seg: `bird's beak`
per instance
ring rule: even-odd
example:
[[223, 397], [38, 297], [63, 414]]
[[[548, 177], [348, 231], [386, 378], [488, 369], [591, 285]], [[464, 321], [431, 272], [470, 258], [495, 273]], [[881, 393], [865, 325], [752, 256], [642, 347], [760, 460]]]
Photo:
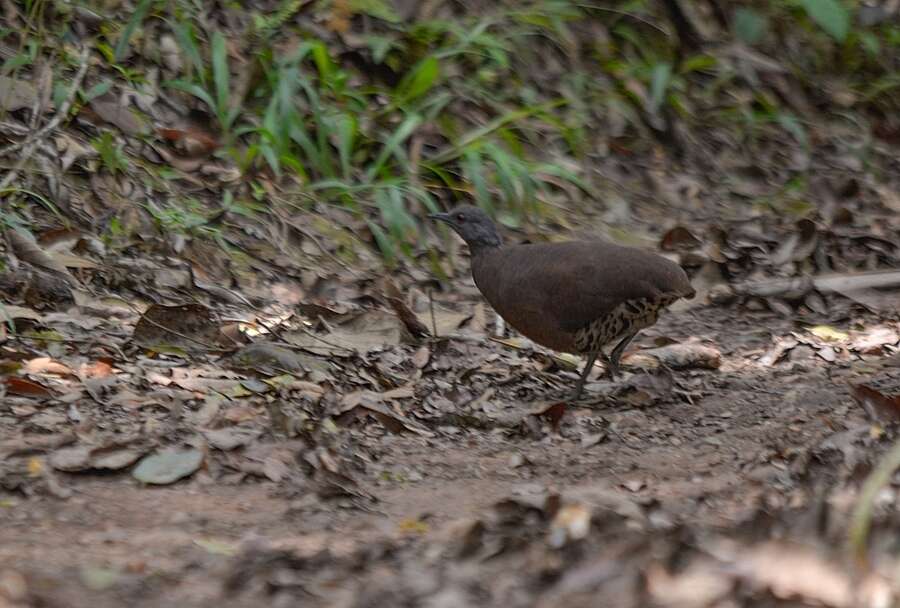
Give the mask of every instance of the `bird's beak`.
[[452, 224], [451, 218], [450, 218], [449, 214], [445, 213], [435, 213], [427, 215], [431, 219], [440, 221], [445, 223]]

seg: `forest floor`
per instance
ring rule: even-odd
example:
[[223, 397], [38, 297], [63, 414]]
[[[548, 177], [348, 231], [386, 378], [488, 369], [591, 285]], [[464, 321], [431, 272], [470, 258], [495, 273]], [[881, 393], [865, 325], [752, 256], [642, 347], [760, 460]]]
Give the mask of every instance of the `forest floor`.
[[[548, 398], [570, 389], [575, 373], [559, 371], [547, 356], [519, 352], [496, 342], [443, 339], [423, 344], [406, 392], [384, 400], [394, 432], [363, 414], [327, 442], [324, 438], [276, 432], [262, 400], [230, 398], [210, 414], [197, 385], [193, 401], [173, 418], [170, 408], [154, 406], [155, 391], [124, 407], [66, 399], [46, 406], [15, 405], [1, 423], [20, 438], [2, 444], [7, 460], [24, 466], [20, 487], [3, 499], [2, 588], [7, 606], [288, 606], [298, 602], [321, 606], [706, 606], [775, 605], [777, 599], [850, 607], [854, 580], [843, 547], [860, 464], [871, 460], [881, 442], [851, 386], [864, 382], [888, 393], [900, 387], [900, 359], [889, 354], [898, 341], [898, 324], [851, 311], [849, 304], [841, 315], [846, 333], [812, 332], [771, 313], [704, 306], [669, 313], [636, 342], [630, 353], [668, 341], [695, 341], [720, 351], [718, 369], [629, 369], [618, 385], [593, 381], [583, 402], [567, 405], [560, 421], [529, 415], [547, 410]], [[181, 436], [204, 455], [191, 478], [168, 485], [144, 485], [128, 474], [88, 464], [81, 448], [132, 451], [135, 458]], [[896, 559], [882, 556], [865, 576], [866, 605], [879, 606], [896, 591]], [[403, 427], [404, 412], [427, 406], [441, 414]], [[208, 368], [173, 377], [211, 377]], [[293, 473], [301, 459], [311, 465], [306, 475]], [[143, 382], [162, 382], [145, 369]]]
[[[571, 18], [574, 37], [544, 44], [571, 50], [573, 63], [556, 62], [527, 24], [559, 21], [522, 19], [518, 48], [494, 38], [493, 17], [455, 22], [453, 3], [398, 3], [445, 12], [423, 29], [411, 22], [403, 36], [366, 18], [336, 14], [320, 27], [319, 3], [269, 1], [252, 13], [239, 3], [170, 3], [170, 17], [148, 16], [139, 45], [127, 45], [140, 21], [73, 10], [66, 36], [41, 29], [41, 40], [106, 37], [80, 54], [57, 51], [3, 82], [13, 94], [4, 97], [0, 291], [0, 608], [213, 607], [492, 607], [713, 608], [809, 606], [887, 608], [900, 602], [900, 480], [891, 461], [900, 414], [900, 159], [892, 98], [897, 72], [875, 81], [866, 71], [846, 68], [874, 92], [808, 70], [849, 54], [850, 43], [806, 62], [804, 28], [780, 20], [765, 54], [746, 45], [712, 44], [690, 61], [626, 67], [610, 43], [643, 26], [660, 42], [655, 22], [604, 7], [592, 20]], [[664, 254], [686, 267], [699, 296], [675, 305], [631, 344], [618, 381], [606, 381], [598, 364], [581, 402], [568, 402], [580, 361], [537, 348], [511, 331], [495, 337], [494, 316], [470, 279], [464, 245], [426, 220], [427, 208], [473, 199], [496, 205], [507, 241], [604, 237]], [[303, 104], [283, 104], [317, 142], [322, 168], [268, 110], [275, 66], [287, 77], [312, 74], [326, 110], [312, 118]], [[382, 49], [425, 49], [436, 57], [402, 56], [393, 98], [368, 83], [379, 71], [346, 67], [365, 39]], [[585, 152], [560, 158], [536, 116], [559, 106], [585, 115], [572, 130], [566, 113], [549, 122], [584, 136]], [[195, 77], [219, 89], [216, 120], [195, 101], [172, 103], [175, 86], [153, 84]], [[502, 99], [525, 51], [538, 59], [519, 88], [528, 99], [552, 77], [560, 82], [523, 109]], [[230, 149], [203, 125], [223, 123], [245, 102]], [[528, 163], [503, 152], [519, 131], [528, 135]], [[197, 30], [210, 46], [208, 70], [198, 48], [179, 51]], [[310, 55], [301, 66], [279, 63], [298, 40]], [[429, 48], [433, 25], [449, 26], [445, 50]], [[467, 61], [500, 56], [503, 71], [473, 68]], [[767, 23], [736, 2], [746, 30]], [[456, 35], [489, 45], [476, 53], [457, 45]], [[606, 106], [583, 97], [579, 83], [591, 83]], [[10, 61], [33, 47], [23, 41], [0, 58]], [[472, 99], [471, 78], [483, 78], [484, 100]], [[180, 88], [211, 98], [187, 79]], [[870, 60], [895, 58], [887, 45]], [[591, 69], [569, 80], [573, 64]], [[621, 47], [642, 52], [640, 37]], [[661, 99], [682, 100], [660, 113]], [[450, 120], [432, 118], [446, 104]], [[344, 163], [342, 184], [331, 174]]]

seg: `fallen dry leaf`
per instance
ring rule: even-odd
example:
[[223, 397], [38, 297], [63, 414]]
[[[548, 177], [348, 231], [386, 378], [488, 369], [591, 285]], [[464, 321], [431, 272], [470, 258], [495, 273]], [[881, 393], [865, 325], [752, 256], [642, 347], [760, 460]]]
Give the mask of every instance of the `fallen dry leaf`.
[[861, 405], [872, 420], [876, 422], [887, 423], [900, 422], [900, 395], [887, 395], [871, 387], [861, 384], [851, 385], [851, 394], [856, 401]]
[[529, 411], [530, 415], [540, 418], [546, 419], [550, 424], [552, 429], [555, 433], [559, 431], [559, 427], [563, 417], [567, 410], [567, 402], [549, 402], [551, 403], [540, 404]]
[[411, 431], [427, 437], [433, 437], [434, 433], [416, 422], [397, 413], [383, 403], [385, 395], [367, 391], [355, 391], [344, 396], [339, 414], [336, 418], [337, 423], [345, 426], [359, 417], [370, 415], [374, 417], [393, 433], [400, 433], [404, 431]]
[[22, 369], [25, 373], [34, 374], [48, 374], [60, 376], [75, 376], [74, 372], [61, 362], [54, 360], [49, 357], [39, 357], [26, 362]]
[[660, 248], [665, 251], [681, 251], [694, 249], [698, 247], [702, 244], [701, 240], [692, 233], [688, 228], [679, 225], [672, 228], [665, 232], [660, 241]]
[[553, 547], [559, 548], [571, 542], [585, 538], [590, 531], [591, 515], [590, 509], [582, 504], [569, 504], [561, 507], [556, 513], [550, 525], [549, 545]]
[[50, 272], [55, 276], [63, 280], [71, 286], [78, 286], [79, 282], [69, 272], [65, 266], [43, 250], [31, 235], [15, 229], [6, 230], [6, 235], [15, 252], [18, 257], [39, 268]]
[[79, 369], [79, 374], [83, 379], [100, 378], [106, 378], [113, 375], [113, 368], [109, 363], [100, 360], [89, 363], [83, 363]]
[[391, 346], [395, 346], [402, 343], [406, 329], [395, 314], [376, 309], [372, 309], [359, 313], [352, 313], [332, 324], [327, 331], [321, 333], [315, 332], [291, 332], [284, 337], [294, 345], [302, 347], [309, 352], [317, 354], [348, 357], [354, 353], [367, 353], [379, 351]]
[[146, 484], [161, 485], [171, 484], [184, 477], [191, 475], [199, 469], [204, 459], [204, 455], [201, 451], [194, 449], [186, 450], [168, 450], [147, 456], [138, 465], [131, 474], [138, 480]]
[[165, 352], [174, 348], [192, 351], [217, 349], [220, 338], [219, 327], [212, 312], [208, 307], [198, 304], [187, 304], [170, 306], [155, 304], [144, 313], [135, 326], [132, 338], [139, 345], [160, 352]]
[[55, 394], [52, 390], [36, 382], [27, 379], [16, 377], [8, 377], [3, 380], [6, 386], [6, 391], [10, 394], [31, 397], [51, 397]]
[[97, 446], [78, 445], [59, 449], [51, 453], [48, 459], [49, 464], [55, 469], [68, 472], [78, 472], [94, 470], [118, 470], [129, 466], [134, 463], [146, 452], [142, 449], [120, 446], [97, 447]]
[[809, 332], [822, 340], [829, 342], [842, 342], [849, 339], [849, 335], [845, 332], [836, 329], [830, 326], [824, 325], [818, 325], [809, 329]]
[[38, 93], [36, 88], [29, 82], [12, 78], [5, 76], [0, 76], [0, 109], [9, 112], [15, 112], [19, 110], [32, 108], [36, 106], [38, 99]]

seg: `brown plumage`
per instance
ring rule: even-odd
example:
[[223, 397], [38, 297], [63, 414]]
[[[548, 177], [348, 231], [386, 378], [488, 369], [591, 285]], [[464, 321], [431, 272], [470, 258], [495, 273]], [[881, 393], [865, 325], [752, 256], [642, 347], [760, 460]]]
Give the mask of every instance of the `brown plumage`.
[[[588, 355], [588, 361], [577, 386], [575, 396], [580, 396], [585, 380], [597, 357], [603, 357], [609, 376], [615, 377], [622, 352], [634, 336], [642, 329], [655, 323], [659, 312], [679, 298], [692, 298], [695, 293], [686, 274], [679, 265], [656, 254], [603, 241], [582, 241], [504, 246], [492, 220], [477, 207], [462, 205], [446, 213], [429, 216], [447, 223], [470, 245], [473, 278], [480, 291], [496, 311], [513, 327], [536, 343], [558, 351]], [[603, 347], [618, 339], [618, 344], [608, 357], [602, 351]]]

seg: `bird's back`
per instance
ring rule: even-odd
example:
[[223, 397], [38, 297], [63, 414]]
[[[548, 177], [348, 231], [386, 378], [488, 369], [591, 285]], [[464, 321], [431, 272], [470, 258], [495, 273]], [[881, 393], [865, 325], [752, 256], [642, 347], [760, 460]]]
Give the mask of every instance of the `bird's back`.
[[685, 272], [674, 262], [652, 253], [603, 241], [571, 241], [573, 242], [516, 245], [488, 250], [475, 255], [472, 261], [473, 278], [490, 305], [516, 329], [536, 342], [555, 350], [575, 352], [575, 332], [610, 313], [619, 305], [627, 302], [671, 296], [671, 301], [680, 297], [693, 298], [694, 291]]

